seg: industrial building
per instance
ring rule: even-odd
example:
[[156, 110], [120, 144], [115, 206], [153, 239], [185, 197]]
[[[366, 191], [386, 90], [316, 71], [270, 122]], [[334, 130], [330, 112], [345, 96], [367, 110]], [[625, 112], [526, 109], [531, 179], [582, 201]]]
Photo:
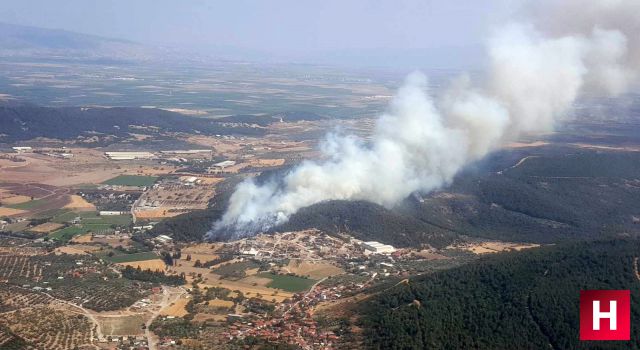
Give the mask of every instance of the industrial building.
[[366, 250], [371, 252], [375, 254], [389, 254], [395, 252], [395, 248], [393, 246], [380, 243], [381, 242], [373, 241], [369, 241], [367, 242], [363, 242], [362, 245], [365, 249]]
[[16, 146], [11, 148], [18, 153], [30, 152], [32, 151], [32, 147], [26, 146]]
[[157, 157], [153, 153], [149, 152], [128, 152], [105, 152], [105, 156], [111, 160], [125, 160], [146, 159], [152, 159]]
[[232, 166], [236, 164], [236, 162], [231, 160], [226, 160], [215, 164], [213, 164], [213, 167], [222, 169]]
[[161, 151], [162, 154], [170, 154], [174, 155], [183, 154], [191, 154], [208, 153], [212, 153], [212, 150], [206, 149], [192, 149], [188, 150], [177, 150]]

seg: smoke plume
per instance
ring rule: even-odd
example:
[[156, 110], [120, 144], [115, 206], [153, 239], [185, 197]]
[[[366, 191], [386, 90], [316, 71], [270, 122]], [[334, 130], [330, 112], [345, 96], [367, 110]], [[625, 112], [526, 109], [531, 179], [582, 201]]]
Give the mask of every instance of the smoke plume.
[[212, 232], [231, 229], [236, 236], [253, 234], [283, 223], [300, 208], [328, 200], [365, 200], [391, 207], [415, 191], [428, 192], [448, 184], [465, 165], [481, 158], [504, 142], [516, 138], [523, 133], [549, 132], [563, 117], [581, 92], [588, 90], [614, 95], [624, 92], [636, 77], [640, 66], [640, 3], [636, 0], [604, 0], [600, 1], [564, 0], [555, 2], [539, 1], [532, 7], [527, 22], [511, 23], [497, 29], [488, 42], [489, 65], [487, 82], [474, 88], [466, 77], [461, 77], [452, 82], [450, 88], [436, 100], [428, 89], [426, 77], [420, 73], [411, 73], [392, 101], [387, 112], [378, 119], [370, 143], [351, 135], [329, 134], [321, 144], [322, 160], [303, 162], [282, 178], [258, 184], [251, 178], [238, 185], [222, 218], [213, 225]]

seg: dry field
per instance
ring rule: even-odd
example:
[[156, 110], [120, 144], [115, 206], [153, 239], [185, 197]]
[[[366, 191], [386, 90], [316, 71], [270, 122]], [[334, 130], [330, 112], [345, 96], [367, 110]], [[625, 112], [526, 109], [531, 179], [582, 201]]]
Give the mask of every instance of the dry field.
[[73, 246], [65, 246], [57, 248], [53, 251], [57, 254], [82, 255], [89, 255], [89, 253], [85, 250], [79, 247]]
[[250, 275], [250, 276], [244, 278], [238, 281], [244, 283], [248, 285], [255, 285], [265, 287], [271, 282], [272, 282], [272, 279], [263, 277], [259, 277], [254, 275]]
[[427, 250], [423, 250], [416, 252], [416, 255], [420, 256], [428, 260], [432, 260], [449, 259], [449, 257], [440, 254]]
[[199, 243], [197, 244], [193, 244], [183, 248], [181, 251], [183, 256], [186, 256], [186, 254], [215, 254], [219, 248], [224, 245], [219, 243], [218, 244], [214, 243]]
[[287, 267], [286, 266], [283, 270], [302, 276], [308, 276], [312, 279], [318, 280], [330, 276], [332, 276], [344, 273], [344, 270], [329, 263], [325, 262], [314, 262], [304, 261], [296, 259], [291, 259]]
[[29, 201], [30, 197], [29, 196], [19, 195], [15, 195], [11, 193], [9, 193], [3, 192], [5, 193], [0, 193], [0, 202], [6, 205], [10, 205], [23, 203]]
[[171, 173], [177, 169], [173, 166], [167, 165], [161, 165], [156, 161], [145, 161], [125, 162], [111, 161], [105, 158], [102, 150], [85, 148], [68, 148], [68, 151], [74, 155], [72, 159], [60, 159], [34, 153], [21, 154], [20, 157], [25, 158], [27, 162], [15, 163], [11, 166], [0, 166], [0, 181], [18, 181], [22, 183], [39, 183], [57, 186], [71, 186], [83, 184], [98, 184], [122, 174], [135, 174], [154, 175]]
[[216, 299], [218, 298], [214, 299], [213, 299], [206, 302], [208, 306], [216, 307], [220, 307], [229, 308], [233, 307], [235, 304], [233, 301], [227, 300]]
[[249, 161], [250, 166], [255, 167], [273, 167], [280, 166], [284, 165], [285, 161], [286, 160], [281, 158], [279, 159], [253, 159]]
[[92, 241], [92, 234], [90, 233], [81, 235], [77, 236], [74, 236], [71, 240], [72, 243], [91, 243]]
[[190, 300], [183, 297], [182, 297], [165, 308], [160, 312], [160, 315], [167, 316], [171, 316], [182, 317], [189, 313], [187, 311], [185, 308], [186, 305], [189, 301]]
[[170, 211], [171, 208], [167, 207], [162, 208], [149, 210], [136, 210], [135, 213], [136, 218], [141, 219], [147, 219], [166, 218], [173, 217], [181, 214], [191, 210], [179, 211]]
[[15, 209], [3, 207], [0, 207], [0, 216], [13, 216], [25, 213], [27, 211]]
[[122, 266], [130, 266], [134, 268], [139, 268], [143, 270], [149, 269], [153, 271], [159, 270], [160, 271], [165, 271], [166, 266], [163, 260], [159, 259], [153, 259], [151, 260], [137, 261], [133, 262], [129, 262], [117, 263], [117, 265]]
[[47, 222], [36, 226], [29, 229], [30, 231], [40, 233], [48, 233], [56, 230], [64, 226], [64, 224], [51, 222]]
[[[195, 176], [197, 177], [199, 182], [204, 185], [215, 185], [225, 180], [223, 179], [225, 178], [215, 177], [211, 177]], [[185, 176], [187, 178], [191, 176]]]
[[515, 243], [494, 241], [495, 242], [468, 243], [460, 247], [461, 249], [467, 250], [475, 254], [480, 254], [495, 253], [505, 251], [518, 250], [533, 248], [541, 245], [538, 244]]
[[116, 335], [123, 336], [144, 334], [144, 332], [141, 327], [145, 322], [145, 319], [140, 315], [122, 315], [118, 316], [96, 316], [97, 319], [100, 324], [100, 328], [104, 335]]
[[83, 197], [76, 195], [71, 195], [70, 198], [70, 203], [69, 203], [63, 207], [66, 208], [79, 211], [95, 211], [96, 207], [92, 204], [86, 201]]
[[116, 236], [117, 237], [111, 237], [111, 234], [104, 237], [95, 237], [90, 235], [77, 236], [75, 237], [84, 237], [80, 239], [84, 241], [77, 241], [80, 243], [86, 243], [90, 242], [108, 245], [114, 248], [119, 246], [126, 247], [130, 247], [133, 241], [129, 238], [125, 238]]

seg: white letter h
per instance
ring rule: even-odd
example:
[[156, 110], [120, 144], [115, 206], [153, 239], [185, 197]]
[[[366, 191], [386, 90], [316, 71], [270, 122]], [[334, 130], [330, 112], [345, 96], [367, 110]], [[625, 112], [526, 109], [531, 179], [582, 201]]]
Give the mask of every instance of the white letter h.
[[610, 303], [609, 312], [600, 312], [600, 300], [593, 300], [593, 330], [600, 330], [600, 320], [604, 318], [609, 319], [609, 329], [614, 331], [617, 329], [616, 300], [610, 300], [609, 303]]

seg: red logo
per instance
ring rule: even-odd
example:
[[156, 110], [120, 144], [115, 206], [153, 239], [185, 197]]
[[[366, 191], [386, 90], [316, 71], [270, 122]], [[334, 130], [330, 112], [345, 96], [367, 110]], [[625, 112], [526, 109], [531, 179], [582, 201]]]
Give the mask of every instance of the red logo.
[[630, 340], [630, 290], [586, 290], [580, 292], [580, 340]]

